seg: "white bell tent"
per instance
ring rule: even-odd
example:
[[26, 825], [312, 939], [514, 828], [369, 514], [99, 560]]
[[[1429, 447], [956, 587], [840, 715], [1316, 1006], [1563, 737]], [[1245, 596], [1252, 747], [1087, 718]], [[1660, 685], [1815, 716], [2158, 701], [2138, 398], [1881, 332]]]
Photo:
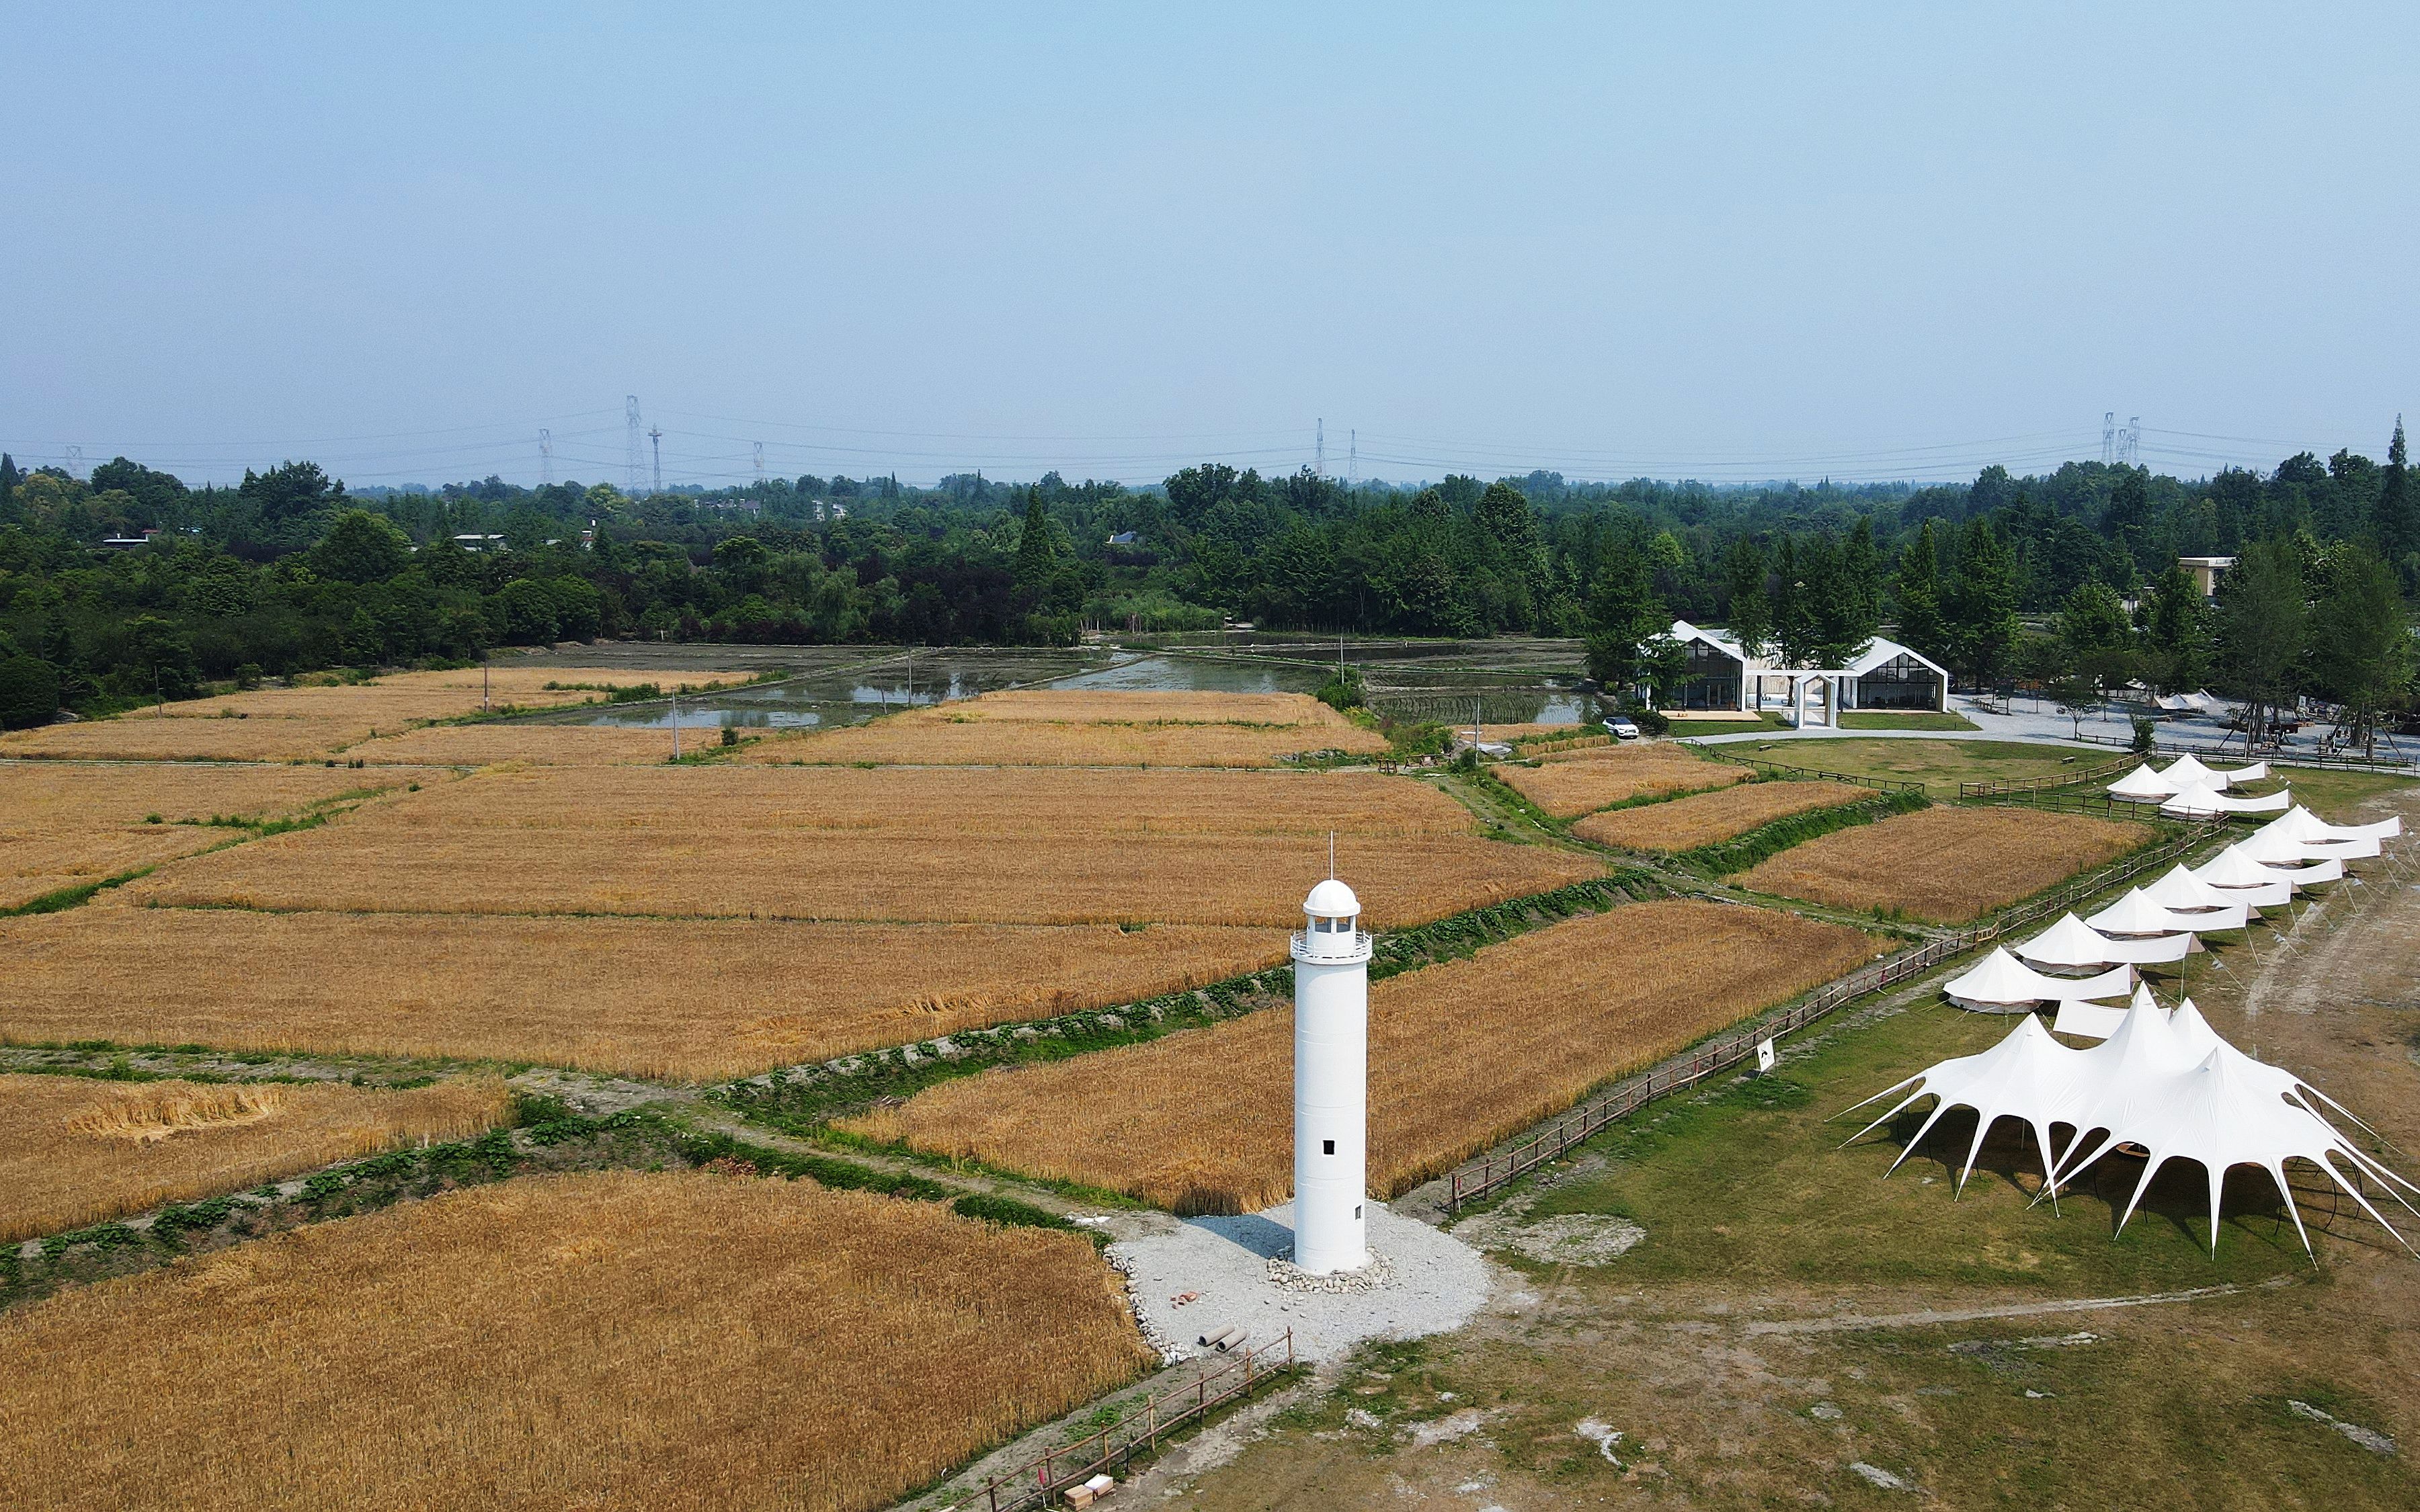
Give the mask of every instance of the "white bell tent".
[[1995, 947], [1983, 962], [1947, 984], [1945, 991], [1958, 1005], [1984, 1011], [2011, 1011], [2029, 1009], [2036, 1003], [2059, 1001], [2071, 998], [2088, 1000], [2124, 995], [2134, 982], [2131, 965], [2119, 965], [2111, 971], [2085, 980], [2046, 976], [2024, 964], [2004, 949]]
[[2188, 932], [2158, 938], [2117, 940], [2091, 928], [2071, 911], [2040, 934], [2017, 946], [2013, 953], [2027, 964], [2040, 969], [2096, 970], [2115, 964], [2167, 964], [2181, 961], [2195, 941]]
[[2323, 855], [2321, 849], [2263, 828], [2230, 847], [2301, 887], [2340, 880], [2343, 874], [2343, 857]]
[[2231, 815], [2283, 812], [2291, 801], [2289, 789], [2257, 798], [2242, 798], [2231, 796], [2210, 785], [2197, 784], [2181, 789], [2161, 803], [2161, 811], [2171, 816], [2186, 818], [2224, 818]]
[[2133, 887], [2119, 900], [2085, 920], [2093, 930], [2117, 936], [2157, 936], [2187, 931], [2195, 934], [2240, 930], [2246, 926], [2249, 913], [2242, 903], [2212, 911], [2179, 912], [2153, 902], [2142, 887]]
[[2209, 767], [2190, 752], [2182, 755], [2160, 775], [2169, 785], [2172, 792], [2199, 785], [2221, 791], [2263, 780], [2270, 775], [2267, 763], [2257, 763], [2227, 771], [2221, 771]]
[[2211, 885], [2179, 864], [2160, 879], [2142, 889], [2150, 902], [2173, 912], [2190, 915], [2207, 910], [2243, 907], [2257, 911], [2255, 901]]
[[[2374, 858], [2381, 854], [2381, 842], [2392, 835], [2375, 832], [2382, 826], [2342, 828], [2329, 825], [2299, 806], [2255, 832], [2254, 838], [2273, 835], [2276, 840], [2302, 845], [2310, 857], [2346, 860]], [[2399, 832], [2399, 821], [2389, 821]]]
[[2288, 904], [2298, 884], [2290, 874], [2258, 861], [2242, 852], [2240, 846], [2230, 846], [2194, 872], [2195, 877], [2222, 892], [2238, 897], [2248, 905], [2265, 907]]
[[[2289, 1072], [2252, 1060], [2218, 1038], [2188, 1001], [2173, 1017], [2140, 993], [2103, 1042], [2081, 1051], [2064, 1046], [2030, 1013], [1990, 1051], [1943, 1061], [1855, 1105], [1860, 1108], [1900, 1093], [1891, 1109], [1852, 1136], [1851, 1144], [1929, 1095], [1937, 1103], [1890, 1167], [1895, 1172], [1948, 1110], [1965, 1106], [1978, 1112], [1978, 1126], [1956, 1179], [1961, 1194], [1994, 1122], [2016, 1118], [2031, 1132], [2045, 1162], [2042, 1196], [2055, 1201], [2059, 1189], [2114, 1151], [2135, 1146], [2149, 1155], [2118, 1222], [2121, 1232], [2161, 1168], [2173, 1160], [2201, 1164], [2208, 1177], [2211, 1249], [2215, 1254], [2225, 1176], [2246, 1164], [2270, 1173], [2309, 1253], [2311, 1247], [2285, 1174], [2288, 1161], [2307, 1160], [2408, 1248], [2412, 1247], [2364, 1193], [2359, 1178], [2373, 1180], [2408, 1211], [2420, 1213], [2403, 1193], [2420, 1190], [2350, 1144], [2315, 1108], [2338, 1106]], [[2063, 1002], [2061, 1019], [2079, 1006]]]
[[2115, 799], [2135, 802], [2159, 802], [2171, 796], [2179, 790], [2178, 785], [2165, 779], [2146, 763], [2115, 782], [2108, 785], [2105, 791]]

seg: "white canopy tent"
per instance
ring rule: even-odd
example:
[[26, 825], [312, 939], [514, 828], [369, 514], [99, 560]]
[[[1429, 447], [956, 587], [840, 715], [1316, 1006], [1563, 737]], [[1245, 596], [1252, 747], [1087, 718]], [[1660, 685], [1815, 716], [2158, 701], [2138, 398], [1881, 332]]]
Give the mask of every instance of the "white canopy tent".
[[2071, 911], [2040, 934], [2017, 946], [2013, 953], [2027, 964], [2043, 969], [2095, 969], [2115, 964], [2162, 964], [2181, 961], [2191, 948], [2194, 937], [2187, 932], [2158, 938], [2117, 940], [2091, 928]]
[[2248, 921], [2248, 910], [2240, 903], [2218, 909], [2181, 913], [2154, 903], [2140, 887], [2131, 888], [2121, 899], [2085, 920], [2094, 931], [2119, 936], [2155, 936], [2183, 932], [2198, 934], [2243, 929]]
[[2124, 995], [2133, 984], [2133, 967], [2122, 964], [2111, 971], [2088, 979], [2055, 978], [2039, 973], [2015, 959], [2007, 949], [1995, 947], [1984, 961], [1946, 986], [1947, 995], [1961, 1006], [1983, 1011], [2009, 1011], [2030, 1009], [2036, 1003], [2075, 999], [2089, 1000]]
[[2194, 872], [2195, 877], [2222, 892], [2235, 896], [2253, 907], [2281, 906], [2288, 903], [2297, 884], [2288, 873], [2266, 865], [2241, 852], [2240, 846], [2230, 846]]
[[2171, 911], [2190, 915], [2203, 910], [2240, 907], [2256, 910], [2258, 905], [2254, 900], [2234, 894], [2203, 880], [2180, 864], [2142, 890], [2152, 903]]
[[2161, 804], [2162, 812], [2176, 817], [2197, 818], [2216, 818], [2238, 814], [2283, 812], [2290, 801], [2290, 790], [2285, 790], [2258, 798], [2235, 798], [2210, 785], [2194, 785], [2180, 790]]
[[2343, 857], [2325, 856], [2316, 848], [2264, 828], [2229, 847], [2301, 887], [2340, 880], [2343, 874]]
[[2306, 854], [2316, 858], [2334, 858], [2341, 860], [2374, 858], [2381, 854], [2382, 841], [2388, 837], [2372, 832], [2379, 826], [2364, 826], [2359, 830], [2336, 828], [2326, 825], [2308, 810], [2298, 806], [2255, 832], [2255, 836], [2274, 835], [2277, 839], [2304, 846]]
[[[2318, 1167], [2410, 1250], [2411, 1246], [2365, 1195], [2358, 1177], [2378, 1181], [2408, 1212], [2420, 1213], [2403, 1193], [2420, 1190], [2348, 1142], [2315, 1108], [2336, 1105], [2288, 1072], [2250, 1059], [2218, 1038], [2189, 1001], [2172, 1017], [2143, 995], [2117, 1015], [2119, 1023], [2102, 1043], [2081, 1051], [2063, 1046], [2030, 1014], [1990, 1051], [1945, 1060], [1855, 1105], [1860, 1108], [1898, 1094], [1890, 1109], [1851, 1137], [1852, 1144], [1929, 1095], [1937, 1103], [1892, 1164], [1895, 1172], [1950, 1109], [1973, 1107], [1978, 1122], [1955, 1183], [1961, 1194], [1993, 1126], [2002, 1118], [2016, 1118], [2031, 1132], [2046, 1164], [2042, 1196], [2055, 1200], [2058, 1189], [2114, 1151], [2138, 1147], [2149, 1155], [2118, 1220], [2121, 1232], [2161, 1169], [2172, 1160], [2201, 1164], [2208, 1177], [2211, 1244], [2215, 1254], [2225, 1176], [2237, 1165], [2251, 1165], [2271, 1174], [2307, 1249], [2311, 1246], [2286, 1177], [2286, 1163], [2300, 1158]], [[2089, 1005], [2064, 1003], [2061, 1018]]]
[[2185, 753], [2160, 774], [2174, 792], [2199, 785], [2222, 791], [2233, 786], [2246, 785], [2265, 779], [2269, 774], [2267, 763], [2257, 763], [2224, 772], [2207, 766], [2191, 753]]
[[2383, 841], [2397, 837], [2403, 832], [2400, 815], [2366, 825], [2337, 825], [2327, 823], [2307, 809], [2297, 804], [2280, 820], [2266, 827], [2278, 828], [2289, 837], [2309, 843], [2335, 843], [2361, 841]]
[[2177, 784], [2170, 782], [2154, 771], [2149, 764], [2143, 764], [2105, 789], [2112, 797], [2132, 802], [2159, 802], [2174, 795], [2179, 789]]

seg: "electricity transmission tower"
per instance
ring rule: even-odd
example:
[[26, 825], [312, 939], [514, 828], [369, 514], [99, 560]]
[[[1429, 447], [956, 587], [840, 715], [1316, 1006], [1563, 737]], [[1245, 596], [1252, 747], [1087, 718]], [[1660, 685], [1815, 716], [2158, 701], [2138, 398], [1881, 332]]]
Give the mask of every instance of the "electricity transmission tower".
[[2114, 465], [2117, 460], [2117, 433], [2114, 411], [2104, 411], [2102, 462], [2105, 465]]
[[82, 480], [84, 476], [85, 454], [81, 445], [70, 444], [65, 448], [66, 468], [70, 476]]
[[662, 491], [662, 484], [660, 463], [660, 437], [662, 433], [659, 427], [650, 427], [647, 433], [652, 452], [652, 492], [659, 495]]
[[637, 395], [628, 395], [626, 402], [626, 490], [632, 495], [637, 495], [641, 487], [644, 458], [642, 445], [643, 432], [639, 403]]
[[541, 460], [541, 486], [551, 486], [553, 483], [551, 428], [541, 427], [538, 432], [538, 445]]
[[1348, 428], [1348, 490], [1357, 485], [1357, 428]]
[[766, 467], [763, 442], [759, 440], [752, 443], [754, 481], [761, 486], [766, 480]]
[[1317, 476], [1326, 477], [1324, 436], [1324, 418], [1316, 421], [1313, 472]]
[[2140, 416], [2132, 416], [2126, 429], [2120, 433], [2120, 459], [2129, 467], [2139, 466], [2139, 446], [2141, 434]]

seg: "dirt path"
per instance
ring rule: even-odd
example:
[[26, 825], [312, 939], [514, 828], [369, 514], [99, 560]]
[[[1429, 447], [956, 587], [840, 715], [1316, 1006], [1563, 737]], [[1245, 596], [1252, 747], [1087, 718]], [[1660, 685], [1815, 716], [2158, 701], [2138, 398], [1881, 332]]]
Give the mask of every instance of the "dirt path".
[[1996, 1319], [2092, 1312], [2207, 1300], [2297, 1284], [2294, 1276], [2281, 1276], [2257, 1284], [2226, 1285], [2145, 1295], [2050, 1301], [1952, 1310], [1928, 1309], [1906, 1313], [1883, 1315], [1852, 1314], [1786, 1320], [1754, 1320], [1743, 1325], [1745, 1335], [1807, 1335], [1865, 1330], [1887, 1330]]

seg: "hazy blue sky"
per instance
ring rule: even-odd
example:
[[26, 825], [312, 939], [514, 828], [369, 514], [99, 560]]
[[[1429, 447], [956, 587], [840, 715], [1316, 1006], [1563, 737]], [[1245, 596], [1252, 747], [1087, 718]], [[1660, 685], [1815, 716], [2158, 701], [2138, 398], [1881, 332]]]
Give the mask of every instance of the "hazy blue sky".
[[558, 476], [620, 478], [625, 393], [663, 429], [666, 482], [745, 477], [760, 440], [773, 472], [1155, 477], [1201, 455], [1282, 471], [1308, 461], [1317, 417], [1339, 471], [1355, 429], [1364, 475], [1558, 469], [1576, 477], [1964, 476], [1995, 457], [2023, 470], [2100, 451], [2102, 411], [2144, 417], [2144, 460], [2186, 473], [2349, 444], [2381, 456], [2397, 410], [2420, 408], [2413, 147], [2420, 43], [2410, 7], [2161, 6], [1015, 7], [541, 8], [477, 6], [0, 6], [0, 445], [39, 461], [124, 453], [199, 479], [308, 454], [357, 483], [537, 475], [536, 427], [554, 430]]

